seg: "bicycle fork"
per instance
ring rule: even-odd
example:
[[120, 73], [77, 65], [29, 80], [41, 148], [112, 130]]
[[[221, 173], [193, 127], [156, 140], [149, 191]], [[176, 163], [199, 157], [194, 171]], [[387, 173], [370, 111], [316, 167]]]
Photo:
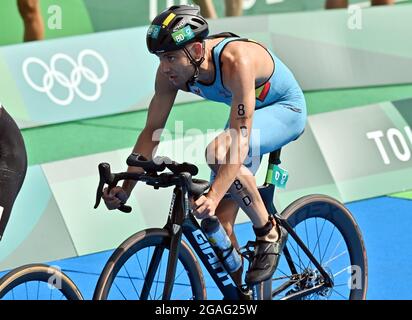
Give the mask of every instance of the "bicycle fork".
[[169, 215], [169, 220], [167, 226], [169, 227], [169, 231], [171, 235], [171, 240], [170, 244], [168, 261], [166, 274], [165, 283], [163, 294], [163, 300], [170, 300], [172, 292], [174, 286], [175, 276], [179, 253], [180, 244], [182, 237], [182, 225], [188, 210], [188, 195], [186, 191], [183, 186], [183, 188], [175, 187], [173, 194], [174, 194], [171, 206], [171, 215]]
[[[187, 208], [186, 200], [187, 194], [182, 191], [181, 188], [176, 187], [173, 192], [173, 196], [170, 208], [168, 221], [164, 229], [168, 230], [171, 236], [170, 244], [166, 243], [165, 245], [169, 246], [169, 252], [164, 286], [162, 300], [170, 300], [172, 294], [172, 290], [174, 286], [175, 276], [179, 253], [179, 249], [182, 236], [182, 226]], [[147, 300], [149, 296], [152, 285], [162, 257], [165, 249], [164, 245], [161, 245], [156, 247], [152, 256], [144, 282], [142, 292], [140, 298], [142, 300]]]

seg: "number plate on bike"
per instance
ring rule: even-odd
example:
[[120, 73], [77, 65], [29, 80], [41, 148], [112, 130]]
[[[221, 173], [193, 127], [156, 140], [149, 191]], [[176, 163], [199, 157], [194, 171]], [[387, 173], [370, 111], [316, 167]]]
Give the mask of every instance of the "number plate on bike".
[[270, 165], [266, 178], [266, 182], [275, 185], [276, 187], [284, 189], [286, 186], [287, 181], [289, 176], [287, 171], [276, 165]]

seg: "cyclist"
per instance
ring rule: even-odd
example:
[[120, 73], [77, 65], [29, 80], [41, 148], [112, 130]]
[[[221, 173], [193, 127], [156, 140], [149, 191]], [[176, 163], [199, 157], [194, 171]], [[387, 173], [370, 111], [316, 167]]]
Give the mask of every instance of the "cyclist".
[[[150, 52], [157, 55], [160, 61], [155, 84], [155, 93], [149, 107], [147, 122], [137, 141], [133, 151], [151, 159], [158, 142], [152, 139], [153, 133], [159, 129], [163, 129], [175, 100], [178, 90], [188, 91], [207, 99], [225, 103], [231, 107], [230, 118], [226, 126], [226, 130], [207, 147], [206, 156], [213, 173], [211, 179], [212, 184], [208, 193], [193, 202], [195, 215], [201, 219], [214, 215], [218, 217], [233, 243], [238, 248], [237, 239], [232, 229], [240, 206], [250, 218], [256, 237], [255, 257], [246, 275], [246, 282], [252, 285], [271, 278], [277, 266], [287, 232], [278, 226], [269, 215], [259, 194], [254, 176], [258, 168], [262, 155], [273, 151], [294, 140], [303, 132], [306, 121], [306, 105], [302, 91], [290, 70], [273, 53], [257, 42], [241, 38], [231, 33], [226, 33], [210, 36], [207, 21], [199, 14], [199, 8], [195, 6], [173, 6], [159, 14], [153, 21], [147, 33], [147, 45]], [[108, 209], [116, 209], [128, 198], [136, 182], [132, 181], [125, 181], [122, 186], [112, 189], [110, 195], [106, 189], [103, 198]], [[241, 269], [234, 277], [237, 284], [241, 283]], [[234, 199], [222, 199], [228, 190]], [[128, 168], [128, 172], [142, 172], [139, 168]], [[229, 154], [234, 155], [226, 162]]]
[[13, 205], [23, 183], [27, 168], [27, 157], [24, 142], [21, 134], [15, 122], [0, 103], [0, 240], [2, 239], [6, 226], [8, 222]]

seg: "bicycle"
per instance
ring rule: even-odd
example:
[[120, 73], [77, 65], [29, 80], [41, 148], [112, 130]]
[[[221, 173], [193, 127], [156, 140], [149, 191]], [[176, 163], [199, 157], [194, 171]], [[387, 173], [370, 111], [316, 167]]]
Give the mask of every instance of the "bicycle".
[[65, 299], [70, 300], [83, 300], [82, 295], [74, 283], [62, 272], [56, 268], [42, 264], [28, 264], [14, 269], [3, 276], [0, 280], [0, 299], [7, 300], [61, 300]]
[[[273, 203], [275, 188], [281, 178], [285, 178], [279, 169], [281, 149], [270, 153], [267, 179], [259, 190], [268, 211], [288, 233], [288, 238], [277, 270], [272, 279], [251, 288], [246, 285], [237, 286], [202, 231], [189, 206], [189, 197], [199, 197], [210, 187], [208, 181], [191, 178], [198, 173], [197, 166], [187, 163], [180, 164], [165, 157], [158, 157], [151, 161], [138, 154], [129, 155], [127, 165], [144, 168], [145, 173], [111, 173], [109, 164], [103, 162], [99, 166], [100, 181], [97, 189], [95, 209], [99, 205], [105, 183], [111, 189], [121, 180], [129, 179], [143, 182], [156, 189], [174, 186], [173, 195], [166, 225], [160, 229], [153, 228], [138, 232], [127, 239], [116, 249], [103, 269], [96, 286], [93, 298], [98, 300], [107, 299], [190, 299], [199, 300], [206, 299], [205, 284], [198, 257], [226, 300], [259, 299], [365, 299], [367, 290], [367, 257], [361, 232], [352, 215], [339, 201], [324, 195], [311, 195], [300, 198], [288, 206], [282, 213], [278, 214]], [[239, 249], [245, 261], [252, 261], [254, 242], [250, 241]], [[132, 212], [129, 206], [123, 205], [118, 209], [124, 212]], [[331, 227], [333, 231], [323, 236], [325, 227]], [[346, 281], [342, 283], [341, 276], [348, 274]], [[347, 289], [344, 294], [341, 290], [344, 285]], [[166, 167], [170, 171], [162, 174]], [[308, 226], [312, 228], [312, 232], [308, 232]]]

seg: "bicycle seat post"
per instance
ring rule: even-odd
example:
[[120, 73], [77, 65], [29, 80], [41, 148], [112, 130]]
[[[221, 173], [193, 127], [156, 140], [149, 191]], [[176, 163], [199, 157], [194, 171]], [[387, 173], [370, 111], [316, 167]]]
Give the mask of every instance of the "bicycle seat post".
[[281, 164], [280, 156], [281, 154], [281, 148], [270, 153], [269, 160], [269, 164], [277, 165]]

